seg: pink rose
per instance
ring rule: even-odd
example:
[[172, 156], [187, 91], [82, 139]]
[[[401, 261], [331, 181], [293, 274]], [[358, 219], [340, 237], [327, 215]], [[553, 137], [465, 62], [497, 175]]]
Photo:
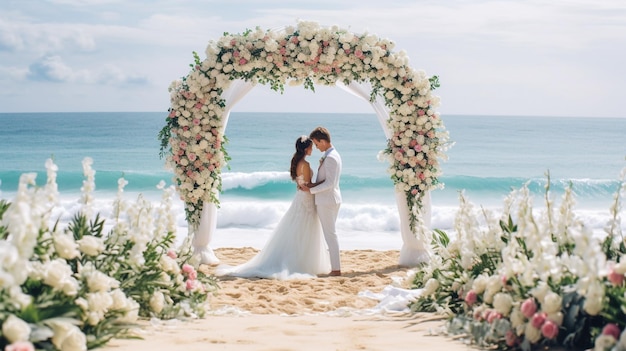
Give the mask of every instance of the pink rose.
[[233, 53], [234, 58], [235, 57], [239, 57], [240, 55], [239, 51], [235, 50]]
[[522, 303], [521, 307], [521, 311], [524, 316], [529, 319], [534, 315], [537, 310], [537, 306], [533, 298], [528, 298]]
[[27, 341], [17, 341], [13, 343], [5, 346], [4, 351], [35, 351], [34, 345], [31, 342]]
[[514, 331], [512, 330], [508, 330], [505, 335], [505, 342], [507, 346], [512, 347], [516, 346], [518, 342], [518, 339]]
[[532, 326], [536, 328], [536, 329], [540, 329], [542, 326], [546, 321], [546, 317], [547, 317], [546, 313], [543, 312], [539, 313], [540, 312], [533, 314], [531, 321]]
[[187, 148], [187, 143], [183, 141], [182, 140], [179, 144], [180, 150], [181, 148], [183, 150]]
[[[415, 196], [416, 195], [418, 194], [418, 190], [416, 189], [412, 189], [411, 192], [411, 194]], [[470, 306], [472, 305], [468, 303]], [[467, 297], [466, 298], [467, 300]]]
[[421, 116], [425, 114], [424, 110], [421, 109], [417, 111], [419, 116]]
[[173, 259], [176, 259], [177, 258], [177, 254], [174, 249], [169, 249], [166, 254], [167, 254], [167, 256]]
[[186, 290], [190, 291], [195, 290], [195, 289], [197, 286], [197, 280], [191, 280], [191, 279], [186, 281]]
[[611, 323], [608, 324], [603, 327], [602, 332], [603, 335], [608, 335], [612, 336], [615, 340], [619, 340], [621, 332], [617, 324]]
[[[198, 125], [200, 124], [200, 120], [196, 118], [194, 119], [193, 120], [193, 124], [197, 126]], [[202, 106], [199, 102], [196, 106], [198, 108], [200, 108]]]
[[623, 284], [624, 280], [624, 275], [622, 274], [616, 273], [614, 269], [612, 267], [608, 275], [608, 280], [615, 286], [619, 286]]
[[177, 111], [174, 110], [170, 111], [169, 116], [171, 118], [175, 117], [176, 116], [176, 112]]
[[[466, 295], [464, 300], [470, 307], [477, 302], [478, 297], [475, 291], [474, 290], [470, 290]], [[415, 188], [414, 190], [416, 190]]]
[[489, 323], [493, 323], [494, 321], [502, 318], [502, 314], [494, 310], [492, 310], [487, 317], [488, 324]]
[[557, 324], [550, 320], [546, 320], [541, 327], [541, 331], [543, 336], [549, 339], [553, 339], [557, 337], [559, 330], [559, 328]]
[[188, 264], [183, 264], [182, 269], [183, 272], [187, 274], [190, 272], [196, 271], [194, 270], [196, 269], [192, 266]]
[[248, 62], [245, 58], [241, 58], [239, 61], [239, 65], [244, 65]]

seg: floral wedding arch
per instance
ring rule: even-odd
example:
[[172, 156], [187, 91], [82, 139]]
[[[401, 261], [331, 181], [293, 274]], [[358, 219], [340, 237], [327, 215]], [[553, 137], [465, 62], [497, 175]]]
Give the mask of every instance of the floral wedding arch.
[[159, 134], [161, 145], [161, 155], [174, 170], [174, 183], [185, 206], [190, 235], [194, 235], [193, 244], [203, 263], [218, 263], [209, 245], [216, 227], [217, 211], [221, 189], [221, 169], [229, 160], [224, 144], [226, 140], [225, 131], [232, 107], [258, 83], [269, 86], [274, 90], [283, 92], [285, 84], [301, 85], [313, 91], [315, 84], [341, 87], [369, 102], [374, 109], [388, 141], [383, 153], [390, 162], [389, 172], [395, 185], [403, 242], [399, 265], [412, 266], [429, 260], [430, 190], [442, 187], [439, 178], [441, 173], [440, 161], [446, 158], [445, 152], [449, 144], [448, 135], [436, 109], [439, 105], [439, 98], [431, 93], [439, 84], [436, 76], [430, 77], [409, 67], [405, 52], [392, 52], [394, 45], [391, 41], [367, 34], [358, 35], [337, 27], [320, 27], [316, 22], [299, 22], [296, 27], [287, 27], [281, 31], [247, 30], [241, 34], [226, 34], [217, 41], [209, 42], [204, 61], [194, 52], [195, 61], [188, 75], [170, 84], [171, 104], [165, 125]]

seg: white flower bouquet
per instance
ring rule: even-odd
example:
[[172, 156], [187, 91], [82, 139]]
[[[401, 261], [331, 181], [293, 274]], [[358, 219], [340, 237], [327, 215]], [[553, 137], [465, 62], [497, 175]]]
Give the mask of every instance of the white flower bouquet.
[[[467, 335], [471, 342], [481, 347], [530, 350], [539, 347], [563, 347], [569, 349], [626, 350], [626, 243], [623, 236], [620, 216], [622, 199], [626, 194], [626, 167], [623, 172], [610, 210], [611, 218], [606, 226], [604, 236], [594, 233], [576, 217], [574, 210], [574, 197], [571, 186], [564, 193], [561, 205], [557, 207], [551, 198], [548, 179], [545, 197], [545, 210], [534, 210], [528, 189], [524, 187], [510, 194], [499, 217], [485, 210], [476, 211], [463, 194], [455, 223], [456, 238], [452, 241], [445, 232], [437, 231], [433, 241], [434, 259], [419, 271], [414, 280], [414, 287], [424, 289], [423, 293], [411, 306], [414, 311], [435, 311], [449, 316], [449, 333]], [[482, 224], [478, 222], [482, 212], [484, 219]]]

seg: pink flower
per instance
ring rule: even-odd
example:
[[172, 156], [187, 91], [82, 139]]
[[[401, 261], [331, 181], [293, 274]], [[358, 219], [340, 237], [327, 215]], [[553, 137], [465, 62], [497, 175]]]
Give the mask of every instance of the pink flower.
[[[418, 194], [418, 190], [416, 189], [412, 189], [411, 192], [411, 194], [415, 196], [416, 195]], [[471, 304], [470, 305], [471, 307]]]
[[187, 143], [183, 141], [182, 140], [179, 144], [180, 150], [181, 148], [183, 150], [187, 148]]
[[424, 181], [426, 177], [424, 173], [420, 173], [418, 177], [419, 177], [419, 179], [423, 181], [423, 179]]
[[543, 312], [539, 313], [540, 312], [533, 314], [531, 321], [532, 326], [536, 328], [536, 329], [540, 329], [542, 326], [546, 321], [546, 317], [547, 317], [546, 313]]
[[27, 341], [17, 341], [13, 343], [5, 346], [4, 351], [35, 351], [34, 345], [31, 342]]
[[174, 249], [169, 249], [166, 254], [167, 254], [167, 256], [173, 259], [176, 259], [177, 258], [177, 254]]
[[488, 324], [489, 323], [493, 323], [494, 321], [502, 318], [502, 314], [494, 310], [492, 310], [487, 317]]
[[478, 297], [475, 291], [473, 290], [469, 290], [464, 299], [467, 304], [467, 305], [471, 307], [477, 301]]
[[603, 335], [608, 335], [613, 336], [615, 340], [619, 340], [621, 332], [617, 324], [611, 323], [608, 324], [603, 327], [602, 332]]
[[195, 289], [197, 286], [197, 280], [187, 280], [186, 283], [186, 290], [190, 291], [195, 290]]
[[191, 272], [195, 271], [195, 268], [192, 266], [188, 264], [184, 264], [183, 263], [182, 270], [185, 274], [187, 274]]
[[[200, 124], [200, 120], [196, 118], [194, 119], [193, 120], [193, 124], [196, 126]], [[198, 108], [200, 108], [202, 106], [199, 102], [196, 106]], [[199, 107], [197, 106], [200, 105]]]
[[505, 342], [507, 346], [512, 347], [517, 345], [518, 341], [518, 339], [514, 331], [512, 330], [508, 330], [505, 335]]
[[554, 339], [558, 335], [559, 329], [558, 325], [552, 321], [550, 320], [546, 320], [541, 327], [541, 331], [543, 336], [549, 339]]
[[195, 161], [197, 157], [197, 155], [193, 153], [190, 153], [188, 156], [189, 160], [191, 161]]
[[521, 307], [521, 311], [524, 316], [529, 319], [534, 315], [537, 310], [537, 306], [533, 298], [528, 298], [522, 303]]
[[171, 110], [169, 114], [169, 117], [172, 118], [176, 116], [176, 112], [175, 110]]
[[424, 110], [421, 109], [420, 108], [417, 112], [419, 116], [421, 116], [425, 114]]
[[236, 50], [233, 52], [233, 56], [235, 57], [239, 57], [240, 56], [240, 52]]
[[239, 61], [239, 65], [244, 65], [248, 62], [245, 58], [241, 58]]
[[624, 275], [622, 274], [617, 273], [613, 268], [611, 268], [607, 278], [614, 286], [619, 286], [623, 284], [624, 280]]

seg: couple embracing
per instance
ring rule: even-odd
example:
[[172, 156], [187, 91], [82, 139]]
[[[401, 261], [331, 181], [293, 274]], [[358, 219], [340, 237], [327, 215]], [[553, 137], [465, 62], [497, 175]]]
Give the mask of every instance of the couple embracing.
[[[303, 135], [295, 141], [295, 152], [291, 160], [290, 175], [292, 180], [296, 182], [298, 190], [289, 208], [260, 252], [248, 262], [237, 266], [220, 266], [216, 271], [217, 275], [282, 279], [306, 278], [320, 274], [335, 276], [341, 276], [339, 249], [335, 225], [341, 202], [339, 183], [342, 165], [340, 154], [333, 148], [329, 131], [323, 127], [316, 127], [309, 136]], [[323, 153], [315, 178], [311, 165], [305, 158], [311, 155], [314, 146]]]

